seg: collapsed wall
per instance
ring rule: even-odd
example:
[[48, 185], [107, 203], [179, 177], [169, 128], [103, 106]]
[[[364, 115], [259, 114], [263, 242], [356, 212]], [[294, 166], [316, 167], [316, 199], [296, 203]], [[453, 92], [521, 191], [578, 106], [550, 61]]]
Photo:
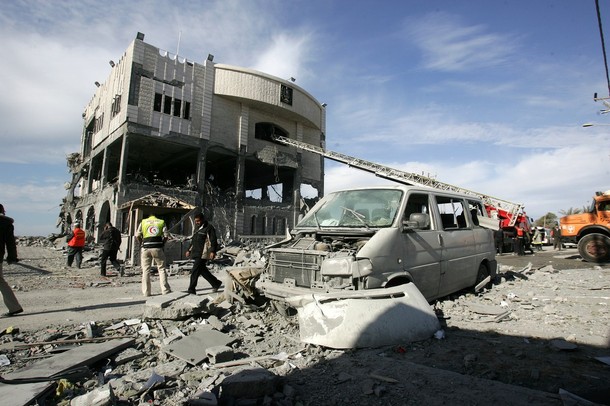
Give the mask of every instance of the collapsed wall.
[[[325, 107], [303, 89], [289, 81], [249, 69], [214, 63], [211, 55], [201, 64], [167, 52], [144, 42], [144, 35], [140, 32], [117, 62], [110, 61], [111, 71], [105, 83], [96, 82], [96, 91], [83, 113], [83, 128], [80, 151], [66, 157], [72, 178], [65, 185], [67, 193], [63, 200], [57, 226], [66, 234], [76, 220], [82, 222], [90, 241], [98, 241], [105, 223], [110, 221], [129, 239], [125, 256], [135, 258], [139, 248], [134, 236], [140, 221], [151, 214], [164, 219], [175, 234], [187, 236], [192, 233], [192, 222], [185, 219], [196, 211], [202, 211], [217, 228], [224, 240], [256, 235], [281, 236], [298, 221], [307, 200], [315, 200], [323, 194], [324, 157], [274, 142], [273, 136], [278, 135], [317, 145], [323, 145], [325, 128]], [[147, 203], [141, 199], [156, 195], [155, 202]]]

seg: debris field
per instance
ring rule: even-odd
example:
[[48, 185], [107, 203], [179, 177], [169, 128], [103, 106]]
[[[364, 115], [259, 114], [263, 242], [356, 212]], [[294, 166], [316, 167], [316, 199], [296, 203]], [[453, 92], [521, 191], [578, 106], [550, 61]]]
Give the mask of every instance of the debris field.
[[237, 245], [226, 249], [210, 269], [224, 281], [224, 289], [216, 293], [201, 279], [196, 296], [185, 293], [190, 267], [188, 260], [171, 265], [172, 294], [159, 296], [158, 278], [152, 279], [157, 294], [145, 300], [141, 297], [139, 269], [127, 267], [127, 276], [100, 277], [96, 248], [85, 252], [84, 270], [66, 269], [63, 248], [40, 238], [19, 239], [18, 243], [20, 263], [4, 266], [4, 274], [26, 311], [18, 316], [0, 319], [0, 396], [13, 404], [76, 405], [405, 405], [425, 404], [514, 405], [610, 404], [610, 315], [610, 266], [583, 263], [573, 249], [555, 253], [550, 248], [525, 257], [499, 256], [499, 276], [492, 288], [476, 293], [464, 292], [430, 303], [442, 327], [429, 339], [375, 348], [339, 350], [301, 342], [297, 318], [235, 283], [228, 270], [262, 264], [265, 254], [258, 248]]

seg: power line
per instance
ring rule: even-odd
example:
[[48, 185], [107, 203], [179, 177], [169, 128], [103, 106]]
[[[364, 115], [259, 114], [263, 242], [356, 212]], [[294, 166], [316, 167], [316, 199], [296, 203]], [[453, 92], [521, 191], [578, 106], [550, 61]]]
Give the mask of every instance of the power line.
[[596, 8], [599, 28], [602, 48], [602, 51], [604, 60], [605, 70], [608, 87], [609, 95], [610, 97], [610, 79], [606, 54], [604, 37], [603, 32], [602, 23], [599, 5], [599, 0], [595, 0], [596, 6]]

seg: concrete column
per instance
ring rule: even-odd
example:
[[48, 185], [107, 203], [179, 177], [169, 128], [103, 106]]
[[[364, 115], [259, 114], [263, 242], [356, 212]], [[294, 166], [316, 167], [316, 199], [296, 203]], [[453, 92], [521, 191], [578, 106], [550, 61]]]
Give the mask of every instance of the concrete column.
[[102, 165], [100, 179], [100, 190], [102, 190], [106, 184], [107, 183], [108, 173], [108, 147], [106, 147], [103, 152]]
[[121, 153], [120, 162], [119, 175], [118, 184], [123, 185], [126, 180], [127, 163], [127, 159], [129, 150], [129, 137], [127, 132], [122, 137]]

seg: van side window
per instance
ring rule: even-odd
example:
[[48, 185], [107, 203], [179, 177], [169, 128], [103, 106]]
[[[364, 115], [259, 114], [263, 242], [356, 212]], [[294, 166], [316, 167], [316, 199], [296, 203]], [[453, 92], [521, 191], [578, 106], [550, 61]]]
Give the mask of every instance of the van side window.
[[481, 217], [485, 217], [485, 209], [480, 202], [476, 201], [468, 200], [468, 204], [471, 216], [471, 220], [472, 220], [474, 226], [479, 226], [479, 218]]
[[459, 229], [463, 229], [468, 228], [466, 217], [466, 212], [463, 200], [455, 198], [442, 196], [436, 196], [436, 199], [441, 219], [442, 225], [444, 230]]
[[[409, 195], [404, 215], [404, 221], [408, 221], [411, 219], [411, 215], [415, 213], [420, 213], [430, 215], [429, 204], [429, 196], [426, 194], [415, 193], [410, 195]], [[428, 224], [421, 229], [425, 230], [429, 230], [431, 226], [429, 221]]]

